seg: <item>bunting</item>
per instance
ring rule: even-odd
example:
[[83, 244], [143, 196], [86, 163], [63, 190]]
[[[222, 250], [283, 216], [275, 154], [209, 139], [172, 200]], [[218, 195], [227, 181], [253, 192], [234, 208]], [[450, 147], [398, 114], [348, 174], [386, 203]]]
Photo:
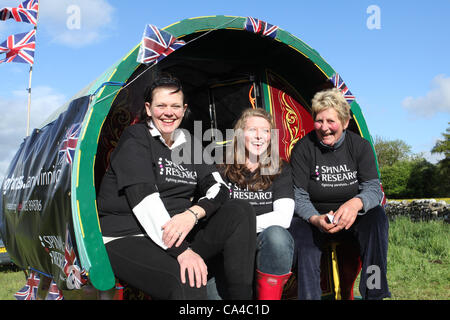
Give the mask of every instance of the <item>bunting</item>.
[[145, 28], [141, 43], [140, 49], [138, 55], [137, 62], [147, 64], [157, 63], [176, 50], [184, 46], [185, 42], [181, 40], [178, 40], [168, 32], [163, 30], [158, 29], [156, 26], [148, 24]]
[[254, 18], [250, 17], [247, 17], [244, 26], [244, 30], [251, 32], [257, 33], [270, 38], [275, 39], [277, 35], [278, 26], [273, 25], [259, 19]]
[[333, 84], [333, 86], [339, 89], [342, 93], [348, 104], [351, 104], [355, 99], [355, 97], [348, 88], [344, 81], [343, 80], [338, 73], [335, 73], [330, 79], [330, 80]]
[[37, 291], [39, 286], [40, 278], [38, 274], [34, 272], [30, 272], [30, 274], [27, 279], [25, 286], [23, 287], [17, 292], [14, 295], [17, 300], [36, 300], [37, 298]]

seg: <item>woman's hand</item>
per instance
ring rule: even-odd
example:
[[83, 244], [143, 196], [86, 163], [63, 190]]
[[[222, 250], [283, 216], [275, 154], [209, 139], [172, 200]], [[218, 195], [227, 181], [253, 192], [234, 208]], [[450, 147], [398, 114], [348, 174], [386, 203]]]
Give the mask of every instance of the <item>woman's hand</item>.
[[[330, 211], [328, 214], [333, 216], [333, 222], [320, 225], [323, 231], [329, 233], [335, 233], [340, 231], [344, 229], [347, 230], [352, 226], [357, 217], [359, 211], [363, 208], [363, 204], [360, 198], [352, 198], [341, 205], [336, 212]], [[329, 222], [329, 219], [323, 214], [325, 221]]]
[[336, 226], [336, 230], [330, 230], [330, 233], [334, 233], [339, 231], [343, 229], [348, 230], [353, 224], [357, 217], [359, 211], [363, 209], [363, 204], [360, 198], [352, 198], [341, 205], [338, 210], [334, 214], [334, 222]]
[[324, 232], [329, 233], [335, 233], [340, 231], [344, 229], [347, 230], [352, 226], [357, 217], [359, 211], [363, 208], [363, 204], [360, 198], [352, 198], [340, 206], [336, 212], [331, 211], [327, 214], [334, 216], [333, 221], [334, 222], [330, 222], [326, 214], [322, 215], [315, 215], [310, 218], [309, 222]]
[[207, 281], [207, 267], [202, 257], [190, 249], [187, 249], [176, 258], [180, 266], [180, 273], [182, 284], [186, 283], [186, 270], [188, 274], [189, 284], [192, 287], [196, 286], [199, 289], [202, 285], [206, 287]]
[[191, 231], [195, 224], [196, 220], [192, 213], [186, 211], [172, 217], [169, 221], [162, 226], [163, 232], [162, 239], [164, 244], [170, 249], [175, 243], [175, 247], [179, 247], [190, 231]]
[[[332, 229], [335, 228], [335, 224], [329, 222], [327, 217], [324, 213], [323, 215], [314, 215], [310, 217], [309, 222], [315, 226], [320, 230], [327, 233]], [[329, 212], [332, 213], [332, 211]]]

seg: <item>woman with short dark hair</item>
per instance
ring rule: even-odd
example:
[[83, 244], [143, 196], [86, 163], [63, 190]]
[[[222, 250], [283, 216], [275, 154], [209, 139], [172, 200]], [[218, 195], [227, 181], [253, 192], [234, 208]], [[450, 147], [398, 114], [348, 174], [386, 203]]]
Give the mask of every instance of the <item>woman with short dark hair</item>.
[[[194, 145], [187, 131], [178, 129], [187, 107], [180, 81], [169, 75], [162, 75], [147, 89], [142, 121], [125, 129], [111, 157], [110, 165], [102, 181], [97, 200], [101, 227], [107, 251], [116, 277], [156, 299], [206, 299], [207, 267], [208, 260], [221, 253], [225, 258], [223, 263], [230, 299], [248, 299], [252, 298], [253, 260], [255, 245], [252, 237], [255, 233], [255, 215], [251, 206], [242, 201], [228, 201], [228, 189], [214, 166], [202, 163], [194, 163]], [[173, 155], [183, 153], [183, 162], [176, 162]]]

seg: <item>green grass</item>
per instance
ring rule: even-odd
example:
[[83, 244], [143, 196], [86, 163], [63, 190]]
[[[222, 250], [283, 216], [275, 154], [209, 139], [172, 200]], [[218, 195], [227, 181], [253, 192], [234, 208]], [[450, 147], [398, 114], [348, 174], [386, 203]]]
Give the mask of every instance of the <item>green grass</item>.
[[[417, 222], [413, 222], [405, 217], [400, 217], [390, 222], [388, 258], [388, 282], [393, 300], [450, 300], [450, 225], [441, 221]], [[359, 279], [357, 279], [354, 290], [356, 296], [359, 292], [358, 289]]]
[[433, 221], [417, 223], [411, 221], [405, 217], [399, 218], [390, 224], [390, 229], [388, 263], [388, 280], [390, 284], [393, 298], [398, 299], [450, 299], [450, 225], [440, 221]]
[[26, 280], [24, 272], [20, 270], [14, 266], [0, 266], [0, 300], [14, 300], [14, 293], [21, 289], [25, 284]]
[[[450, 300], [450, 224], [441, 221], [413, 222], [405, 217], [399, 217], [390, 222], [388, 262], [388, 280], [393, 300]], [[14, 299], [14, 294], [26, 283], [23, 271], [0, 266], [0, 300], [9, 300]], [[359, 280], [357, 280], [354, 289], [355, 295], [359, 295], [358, 286]]]

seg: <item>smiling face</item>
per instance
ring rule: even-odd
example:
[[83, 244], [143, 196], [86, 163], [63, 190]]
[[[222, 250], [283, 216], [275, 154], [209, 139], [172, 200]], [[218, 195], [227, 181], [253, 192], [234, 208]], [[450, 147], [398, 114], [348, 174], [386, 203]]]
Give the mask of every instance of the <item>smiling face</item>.
[[269, 122], [265, 119], [261, 117], [255, 116], [247, 118], [244, 129], [245, 147], [249, 154], [250, 158], [257, 158], [267, 150], [270, 144], [271, 134], [271, 126]]
[[314, 128], [318, 138], [322, 143], [328, 146], [333, 146], [339, 139], [342, 135], [343, 131], [348, 127], [349, 119], [343, 124], [338, 117], [336, 110], [332, 108], [327, 108], [317, 114], [314, 121]]
[[145, 103], [147, 114], [151, 117], [154, 124], [161, 134], [163, 138], [170, 147], [173, 141], [171, 140], [173, 132], [179, 127], [183, 118], [187, 105], [183, 103], [183, 94], [181, 91], [175, 92], [173, 88], [165, 87], [159, 87], [154, 89], [152, 95], [152, 103], [146, 102]]

